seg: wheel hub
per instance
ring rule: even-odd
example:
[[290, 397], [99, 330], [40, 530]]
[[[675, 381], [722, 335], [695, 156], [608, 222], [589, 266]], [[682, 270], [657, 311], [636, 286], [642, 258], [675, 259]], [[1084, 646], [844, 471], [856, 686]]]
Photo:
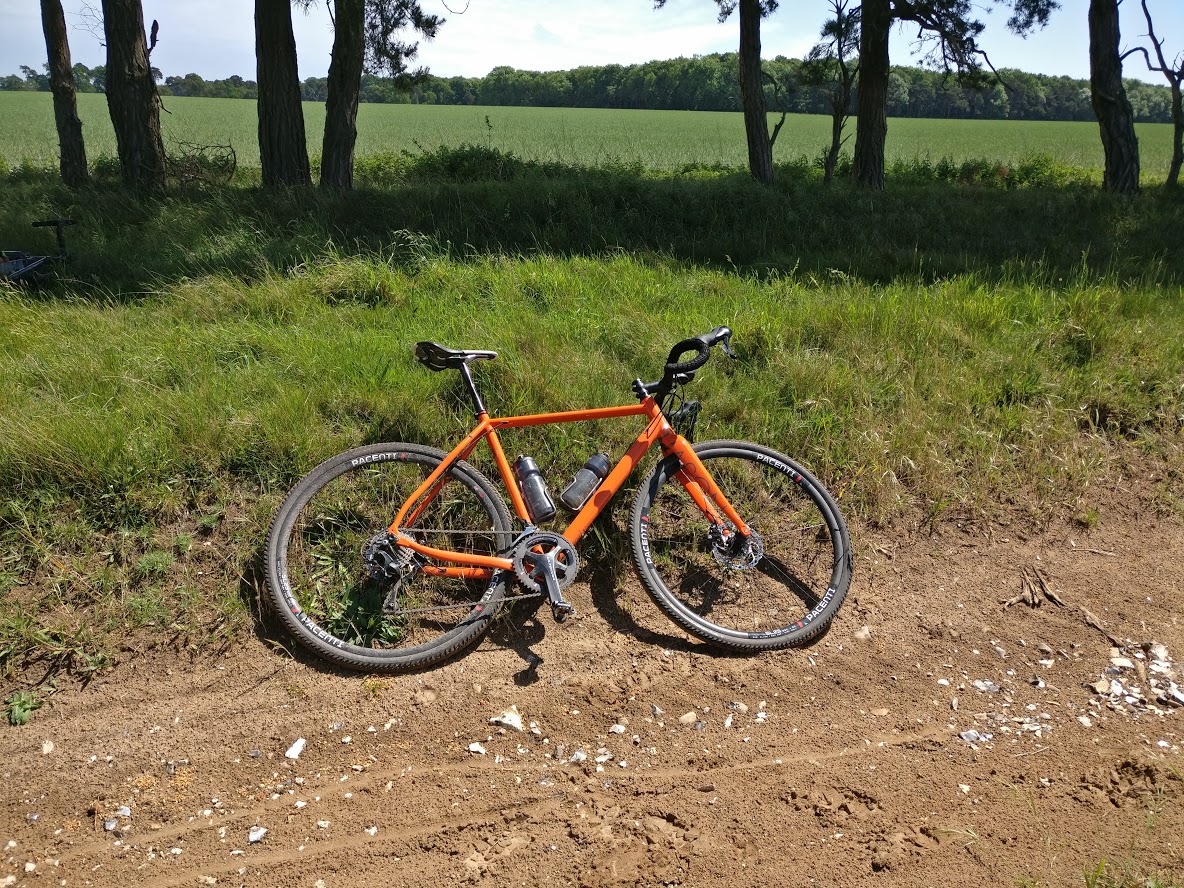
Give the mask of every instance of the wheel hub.
[[398, 546], [395, 537], [385, 531], [370, 538], [363, 547], [361, 555], [363, 568], [368, 577], [377, 582], [389, 581], [401, 578], [414, 564], [416, 553], [410, 548]]
[[709, 531], [708, 535], [712, 553], [716, 561], [726, 569], [737, 571], [754, 569], [764, 555], [765, 548], [760, 534], [753, 527], [749, 527], [750, 534], [747, 538], [737, 532], [730, 523], [726, 525], [713, 525]]

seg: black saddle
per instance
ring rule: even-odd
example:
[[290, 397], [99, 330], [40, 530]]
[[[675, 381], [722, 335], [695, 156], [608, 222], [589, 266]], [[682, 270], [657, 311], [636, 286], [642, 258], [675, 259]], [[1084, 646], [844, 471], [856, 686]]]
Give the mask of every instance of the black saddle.
[[491, 360], [497, 358], [497, 352], [488, 350], [463, 350], [451, 349], [430, 341], [421, 341], [416, 344], [415, 351], [415, 356], [418, 361], [432, 371], [439, 371], [449, 369], [458, 369], [477, 360]]

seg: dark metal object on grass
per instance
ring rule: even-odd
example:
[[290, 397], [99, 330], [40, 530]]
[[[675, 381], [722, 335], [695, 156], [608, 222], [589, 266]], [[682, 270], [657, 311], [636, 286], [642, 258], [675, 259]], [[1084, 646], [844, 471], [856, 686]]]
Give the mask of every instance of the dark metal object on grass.
[[74, 219], [53, 219], [39, 221], [32, 223], [34, 227], [55, 227], [58, 249], [57, 255], [34, 255], [19, 251], [0, 251], [0, 280], [19, 284], [36, 286], [43, 285], [49, 280], [49, 268], [54, 262], [69, 258], [65, 247], [64, 226], [76, 224]]

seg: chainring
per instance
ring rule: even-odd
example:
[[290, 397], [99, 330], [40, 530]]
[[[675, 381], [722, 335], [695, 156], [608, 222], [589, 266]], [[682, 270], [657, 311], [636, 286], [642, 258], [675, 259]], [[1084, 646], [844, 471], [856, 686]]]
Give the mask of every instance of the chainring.
[[515, 573], [520, 584], [531, 592], [543, 592], [544, 588], [539, 578], [539, 569], [543, 559], [552, 560], [560, 589], [565, 589], [574, 581], [579, 568], [579, 559], [575, 549], [567, 539], [558, 534], [547, 532], [536, 532], [519, 541], [514, 551], [513, 562]]

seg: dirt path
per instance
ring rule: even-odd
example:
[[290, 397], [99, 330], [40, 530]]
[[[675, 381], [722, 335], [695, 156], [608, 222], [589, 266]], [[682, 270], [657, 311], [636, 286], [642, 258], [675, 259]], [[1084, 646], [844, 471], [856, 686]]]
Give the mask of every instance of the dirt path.
[[[854, 591], [827, 637], [812, 649], [748, 658], [723, 657], [689, 642], [660, 616], [628, 572], [572, 587], [582, 617], [559, 627], [546, 617], [502, 626], [475, 651], [429, 674], [379, 680], [330, 672], [311, 659], [292, 659], [250, 636], [231, 654], [191, 664], [165, 655], [129, 657], [85, 689], [65, 689], [24, 728], [0, 728], [0, 885], [440, 886], [469, 881], [484, 885], [1082, 885], [1082, 872], [1107, 859], [1184, 877], [1184, 711], [1133, 715], [1108, 708], [1092, 687], [1112, 667], [1119, 682], [1147, 689], [1154, 651], [1127, 648], [1132, 669], [1113, 665], [1111, 640], [1163, 643], [1174, 661], [1184, 660], [1184, 532], [1179, 521], [1112, 504], [1094, 531], [1064, 525], [1029, 540], [1013, 529], [981, 524], [912, 540], [858, 533]], [[1038, 568], [1057, 604], [1000, 606]], [[515, 705], [528, 725], [524, 733], [496, 728], [488, 720]], [[297, 761], [283, 754], [301, 736], [308, 743]], [[532, 673], [522, 655], [528, 648], [544, 660]]]

